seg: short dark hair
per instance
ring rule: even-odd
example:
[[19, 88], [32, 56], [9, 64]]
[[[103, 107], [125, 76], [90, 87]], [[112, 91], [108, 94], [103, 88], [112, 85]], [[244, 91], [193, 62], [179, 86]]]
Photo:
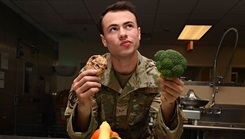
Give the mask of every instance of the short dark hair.
[[100, 17], [99, 24], [99, 30], [101, 34], [104, 34], [103, 29], [102, 21], [104, 17], [108, 12], [113, 11], [128, 11], [134, 14], [136, 18], [136, 22], [138, 22], [137, 19], [136, 7], [130, 2], [128, 1], [119, 1], [113, 4], [108, 6], [101, 15]]

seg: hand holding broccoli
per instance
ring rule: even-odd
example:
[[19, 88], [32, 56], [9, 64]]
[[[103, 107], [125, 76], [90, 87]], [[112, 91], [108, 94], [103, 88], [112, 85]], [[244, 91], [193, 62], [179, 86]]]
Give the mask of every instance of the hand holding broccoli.
[[164, 76], [164, 79], [175, 77], [179, 77], [184, 74], [184, 72], [187, 67], [187, 60], [178, 52], [174, 50], [170, 49], [166, 50], [160, 50], [155, 53], [154, 58], [156, 62], [156, 66], [158, 70], [161, 74], [161, 76]]

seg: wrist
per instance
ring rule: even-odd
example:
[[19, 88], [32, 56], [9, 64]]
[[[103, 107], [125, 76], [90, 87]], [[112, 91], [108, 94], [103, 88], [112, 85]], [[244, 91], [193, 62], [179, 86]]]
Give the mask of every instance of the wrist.
[[171, 123], [171, 119], [173, 118], [175, 111], [176, 103], [174, 102], [169, 102], [163, 97], [161, 97], [162, 105], [162, 114], [164, 115], [162, 115], [166, 125], [169, 127]]
[[162, 105], [163, 105], [167, 108], [176, 106], [175, 105], [175, 101], [169, 101], [169, 100], [164, 97], [166, 96], [161, 95], [161, 99]]
[[78, 100], [77, 110], [78, 112], [83, 114], [84, 115], [90, 115], [91, 107], [91, 106], [85, 104], [87, 103], [82, 103], [79, 101]]

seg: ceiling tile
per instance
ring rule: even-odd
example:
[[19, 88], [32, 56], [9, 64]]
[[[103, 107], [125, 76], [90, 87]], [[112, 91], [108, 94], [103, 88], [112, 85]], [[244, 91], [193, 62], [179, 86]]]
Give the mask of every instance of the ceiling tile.
[[221, 14], [225, 15], [227, 13], [236, 5], [239, 0], [235, 0], [225, 1], [225, 2], [222, 0], [199, 0], [199, 1], [193, 12], [195, 14]]
[[56, 13], [52, 7], [47, 2], [43, 0], [22, 0], [24, 1], [18, 0], [12, 0], [12, 1], [16, 6], [20, 8], [24, 11], [30, 15], [35, 14], [56, 14]]
[[245, 10], [244, 9], [245, 5], [245, 1], [243, 0], [239, 1], [239, 3], [229, 12], [232, 14], [245, 14]]
[[180, 14], [190, 14], [195, 6], [197, 2], [196, 0], [170, 0], [172, 1], [168, 0], [160, 0], [159, 6], [158, 9], [158, 14], [173, 14], [171, 15]]
[[88, 14], [88, 12], [85, 6], [81, 0], [68, 0], [70, 1], [64, 0], [48, 0], [51, 5], [57, 12], [58, 13], [61, 15], [83, 15]]
[[[137, 9], [139, 24], [141, 28], [142, 36], [142, 41], [151, 44], [155, 44], [157, 43], [163, 45], [165, 44], [178, 45], [184, 44], [185, 46], [186, 41], [177, 41], [176, 39], [183, 28], [185, 24], [212, 24], [213, 26], [207, 34], [197, 42], [194, 44], [203, 45], [210, 45], [214, 44], [216, 46], [225, 30], [229, 28], [234, 27], [238, 30], [240, 38], [245, 38], [245, 9], [244, 11], [245, 4], [245, 0], [176, 0], [129, 0], [135, 5]], [[104, 1], [94, 0], [1, 0], [27, 20], [48, 35], [55, 36], [58, 38], [50, 37], [52, 38], [61, 40], [66, 38], [70, 39], [73, 37], [76, 39], [80, 39], [83, 41], [100, 41], [99, 34], [97, 27], [98, 22], [101, 12], [109, 5], [119, 0], [108, 0]], [[239, 39], [239, 44], [245, 44], [244, 39]]]

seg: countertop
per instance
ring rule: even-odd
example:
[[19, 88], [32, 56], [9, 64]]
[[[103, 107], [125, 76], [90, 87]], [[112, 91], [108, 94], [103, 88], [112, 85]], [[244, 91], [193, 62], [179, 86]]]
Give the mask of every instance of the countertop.
[[236, 127], [235, 125], [235, 127], [231, 125], [229, 126], [224, 126], [214, 125], [216, 126], [210, 125], [198, 125], [184, 124], [183, 127], [187, 129], [193, 129], [208, 130], [234, 130], [241, 131], [245, 131], [245, 128], [243, 127]]

